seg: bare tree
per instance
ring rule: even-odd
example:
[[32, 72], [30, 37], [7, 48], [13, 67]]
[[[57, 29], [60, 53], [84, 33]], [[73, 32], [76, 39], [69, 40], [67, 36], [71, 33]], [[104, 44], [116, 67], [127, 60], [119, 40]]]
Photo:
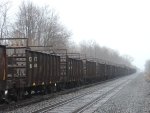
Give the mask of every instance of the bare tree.
[[22, 3], [19, 9], [20, 9], [17, 15], [17, 19], [15, 25], [14, 24], [14, 29], [13, 36], [16, 37], [16, 36], [22, 38], [28, 38], [28, 44], [31, 45], [42, 45], [44, 46], [51, 45], [55, 47], [66, 47], [67, 42], [70, 35], [70, 33], [66, 30], [64, 26], [60, 24], [59, 19], [56, 13], [51, 9], [48, 8], [50, 7], [39, 7], [30, 2], [24, 3], [26, 2], [22, 2]]
[[9, 25], [8, 18], [9, 4], [9, 2], [2, 2], [0, 6], [0, 38], [6, 38], [8, 35], [8, 23]]
[[25, 2], [22, 2], [22, 4], [19, 8], [19, 12], [17, 14], [17, 19], [13, 27], [13, 37], [24, 38], [28, 38], [28, 44], [31, 45], [32, 45], [36, 37], [37, 31], [38, 29], [39, 31], [37, 24], [40, 21], [38, 21], [40, 13], [38, 8], [31, 3], [26, 4]]

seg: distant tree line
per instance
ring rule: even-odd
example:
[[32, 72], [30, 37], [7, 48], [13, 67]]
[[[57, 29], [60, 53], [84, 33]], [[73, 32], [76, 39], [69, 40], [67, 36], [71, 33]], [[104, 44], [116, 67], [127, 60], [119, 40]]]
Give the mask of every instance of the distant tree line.
[[76, 45], [76, 44], [72, 42], [73, 43], [69, 44], [70, 46], [68, 47], [70, 52], [78, 52], [82, 54], [85, 54], [87, 58], [96, 58], [108, 61], [113, 63], [120, 64], [126, 64], [128, 66], [132, 66], [131, 62], [133, 61], [133, 58], [127, 55], [124, 55], [122, 56], [116, 51], [107, 47], [102, 47], [97, 43], [94, 41], [83, 41], [78, 45]]
[[[19, 6], [19, 10], [16, 14], [15, 21], [11, 22], [9, 16], [8, 18], [8, 13], [10, 6], [9, 7], [9, 2], [3, 2], [5, 3], [0, 3], [0, 38], [6, 38], [10, 37], [11, 38], [28, 38], [28, 45], [31, 46], [35, 46], [33, 45], [40, 46], [51, 46], [54, 48], [67, 48], [69, 52], [76, 52], [87, 55], [86, 56], [86, 57], [93, 58], [97, 58], [113, 62], [119, 64], [125, 64], [129, 66], [131, 66], [132, 58], [128, 56], [123, 56], [119, 55], [119, 53], [112, 49], [105, 47], [101, 47], [100, 45], [93, 41], [84, 41], [82, 42], [78, 45], [74, 43], [69, 40], [71, 36], [71, 32], [69, 31], [60, 23], [59, 18], [55, 11], [47, 6], [48, 7], [41, 7], [37, 6], [31, 2], [24, 2]], [[13, 42], [16, 43], [20, 43], [24, 44], [25, 42], [23, 41], [21, 42]], [[4, 43], [2, 40], [0, 44]]]

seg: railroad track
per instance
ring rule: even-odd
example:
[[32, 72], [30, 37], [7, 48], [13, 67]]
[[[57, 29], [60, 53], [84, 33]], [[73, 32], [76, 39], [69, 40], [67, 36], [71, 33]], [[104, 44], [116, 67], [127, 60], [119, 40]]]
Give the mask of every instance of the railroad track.
[[[80, 87], [75, 88], [63, 91], [60, 92], [47, 95], [41, 96], [35, 97], [37, 96], [30, 98], [32, 99], [29, 99], [17, 102], [18, 103], [13, 103], [0, 105], [0, 112], [3, 111], [10, 111], [14, 110], [18, 108], [20, 108], [24, 106], [25, 106], [39, 102], [49, 99], [57, 97], [59, 95], [61, 95], [77, 91], [81, 89], [87, 88], [97, 85], [104, 83], [110, 82], [114, 80], [117, 80], [117, 78], [115, 78], [113, 79], [100, 82], [87, 85]], [[95, 89], [91, 91], [89, 91], [89, 93], [95, 90]], [[123, 78], [125, 77], [120, 77]], [[105, 85], [104, 87], [106, 87]]]
[[[54, 112], [64, 112], [69, 113], [67, 112], [80, 113], [86, 111], [86, 110], [95, 104], [99, 102], [102, 103], [103, 103], [107, 100], [114, 95], [127, 84], [134, 78], [133, 76], [131, 80], [131, 77], [127, 78], [129, 79], [126, 78], [117, 83], [111, 84], [110, 86], [110, 84], [106, 86], [102, 89], [94, 89], [83, 94], [64, 100], [57, 102], [54, 104], [52, 104], [43, 108], [38, 109], [35, 111], [31, 113], [42, 113], [51, 112], [49, 113]], [[85, 102], [84, 100], [85, 98]]]
[[126, 83], [122, 85], [114, 88], [102, 95], [101, 95], [94, 99], [90, 102], [79, 108], [73, 111], [72, 113], [94, 113], [95, 112], [97, 108], [93, 107], [94, 108], [90, 108], [95, 105], [95, 106], [98, 105], [99, 107], [106, 102], [113, 96], [119, 92], [119, 90], [120, 90], [130, 82], [128, 81], [126, 82], [124, 82]]

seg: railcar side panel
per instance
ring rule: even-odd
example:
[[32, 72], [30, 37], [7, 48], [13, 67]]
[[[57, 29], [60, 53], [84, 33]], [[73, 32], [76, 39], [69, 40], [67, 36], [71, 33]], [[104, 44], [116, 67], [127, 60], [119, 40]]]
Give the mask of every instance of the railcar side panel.
[[92, 78], [96, 77], [96, 62], [86, 61], [86, 77], [88, 78]]
[[84, 79], [82, 78], [83, 76], [83, 64], [82, 60], [72, 59], [74, 58], [68, 58], [67, 61], [67, 70], [68, 74], [67, 72], [68, 76], [68, 81], [81, 81], [79, 80]]
[[60, 57], [55, 55], [51, 55], [49, 54], [43, 53], [32, 51], [27, 50], [27, 77], [28, 87], [33, 86], [42, 85], [46, 85], [46, 84], [59, 82], [60, 78]]
[[0, 90], [2, 90], [6, 88], [7, 72], [6, 67], [7, 67], [6, 64], [6, 50], [5, 46], [1, 46], [0, 44]]
[[101, 63], [98, 63], [97, 66], [97, 75], [100, 80], [100, 81], [104, 80], [105, 74], [105, 64]]

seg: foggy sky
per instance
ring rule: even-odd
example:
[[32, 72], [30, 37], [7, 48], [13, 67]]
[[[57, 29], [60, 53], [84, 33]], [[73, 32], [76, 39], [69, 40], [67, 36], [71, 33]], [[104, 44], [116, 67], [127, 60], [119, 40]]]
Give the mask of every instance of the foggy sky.
[[[76, 42], [78, 43], [83, 40], [94, 40], [102, 46], [105, 46], [116, 50], [123, 55], [123, 54], [127, 54], [134, 58], [134, 62], [133, 63], [140, 68], [144, 68], [145, 61], [150, 58], [150, 45], [149, 47], [150, 39], [150, 1], [148, 0], [29, 0], [36, 4], [41, 6], [46, 5], [48, 5], [56, 10], [60, 17], [61, 22], [70, 30], [71, 30], [73, 34], [72, 39]], [[10, 0], [11, 2], [11, 12], [10, 16], [13, 16], [16, 11], [18, 10], [17, 6], [20, 4], [21, 0]]]

